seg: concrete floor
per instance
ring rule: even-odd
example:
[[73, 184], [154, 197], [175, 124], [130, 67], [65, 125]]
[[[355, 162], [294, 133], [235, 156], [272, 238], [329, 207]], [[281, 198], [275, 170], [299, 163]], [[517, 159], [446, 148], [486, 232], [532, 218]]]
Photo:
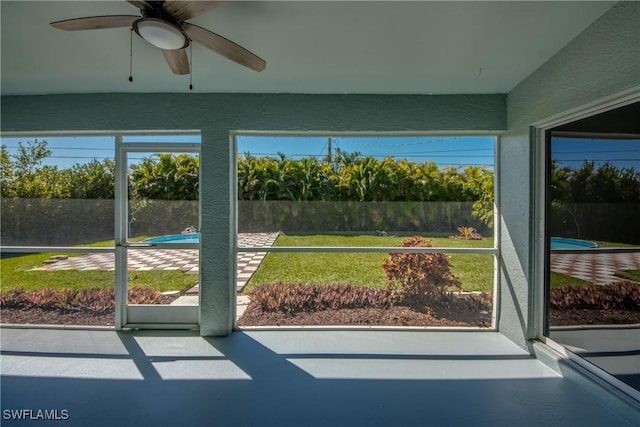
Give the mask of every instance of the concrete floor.
[[235, 333], [226, 338], [201, 338], [195, 332], [141, 331], [120, 333], [110, 330], [1, 329], [2, 426], [26, 424], [6, 419], [7, 410], [31, 409], [34, 417], [38, 410], [67, 410], [68, 420], [51, 422], [55, 425], [86, 426], [514, 426], [633, 426], [640, 420], [640, 412], [617, 412], [615, 405], [543, 364], [496, 332], [325, 331], [248, 331]]
[[640, 391], [640, 327], [613, 326], [609, 327], [589, 327], [584, 326], [575, 328], [566, 327], [552, 328], [550, 332], [550, 338], [563, 345], [571, 351], [604, 370], [634, 388]]

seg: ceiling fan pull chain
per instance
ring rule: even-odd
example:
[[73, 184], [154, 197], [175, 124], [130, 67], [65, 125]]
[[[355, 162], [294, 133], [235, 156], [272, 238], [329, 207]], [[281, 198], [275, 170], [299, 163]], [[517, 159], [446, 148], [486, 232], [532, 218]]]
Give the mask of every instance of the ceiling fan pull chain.
[[189, 72], [190, 78], [190, 82], [189, 89], [192, 90], [193, 90], [192, 80], [193, 72], [193, 62], [192, 64], [193, 56], [192, 49], [193, 43], [190, 43], [189, 50], [190, 48], [190, 74]]
[[130, 70], [129, 82], [133, 82], [132, 71], [132, 60], [133, 54], [132, 50], [133, 46], [133, 29], [131, 29], [130, 34], [130, 68], [129, 66]]

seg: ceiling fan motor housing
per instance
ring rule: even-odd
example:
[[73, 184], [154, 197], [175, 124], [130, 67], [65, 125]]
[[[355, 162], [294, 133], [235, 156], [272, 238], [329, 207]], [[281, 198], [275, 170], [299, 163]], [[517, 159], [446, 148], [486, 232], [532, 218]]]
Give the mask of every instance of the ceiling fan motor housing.
[[166, 12], [161, 8], [148, 8], [143, 11], [143, 17], [133, 22], [133, 29], [139, 36], [160, 49], [170, 50], [182, 49], [190, 45], [190, 39], [183, 31], [179, 22], [174, 19], [173, 16]]

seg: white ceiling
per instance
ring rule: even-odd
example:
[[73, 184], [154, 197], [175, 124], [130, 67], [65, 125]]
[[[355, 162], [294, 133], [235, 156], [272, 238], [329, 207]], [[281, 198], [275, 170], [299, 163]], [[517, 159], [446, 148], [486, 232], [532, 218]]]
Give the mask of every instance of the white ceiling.
[[[556, 2], [519, 2], [343, 1], [339, 2], [323, 1], [228, 1], [209, 13], [190, 21], [235, 41], [267, 61], [267, 69], [259, 73], [244, 68], [198, 45], [193, 48], [193, 92], [442, 94], [507, 93], [612, 6], [615, 2], [574, 1]], [[130, 30], [122, 29], [64, 32], [51, 27], [48, 22], [78, 17], [115, 14], [137, 14], [137, 9], [123, 1], [13, 1], [1, 0], [1, 94], [113, 92], [188, 92], [189, 76], [174, 76], [165, 63], [160, 51], [134, 35], [133, 46], [133, 83], [128, 82]]]

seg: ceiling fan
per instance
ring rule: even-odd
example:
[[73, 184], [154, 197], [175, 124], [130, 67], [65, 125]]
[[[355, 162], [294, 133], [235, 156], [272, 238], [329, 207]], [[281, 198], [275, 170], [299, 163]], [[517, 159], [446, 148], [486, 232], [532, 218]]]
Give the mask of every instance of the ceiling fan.
[[264, 70], [266, 66], [266, 62], [246, 49], [227, 39], [202, 27], [186, 22], [187, 20], [201, 15], [217, 7], [223, 1], [181, 1], [177, 0], [155, 1], [143, 1], [127, 0], [141, 11], [141, 15], [122, 15], [94, 16], [51, 22], [52, 27], [67, 31], [89, 30], [113, 28], [129, 27], [145, 40], [162, 50], [165, 59], [173, 73], [181, 75], [190, 73], [189, 64], [186, 49], [192, 41], [197, 42], [209, 49], [235, 62], [258, 72]]

